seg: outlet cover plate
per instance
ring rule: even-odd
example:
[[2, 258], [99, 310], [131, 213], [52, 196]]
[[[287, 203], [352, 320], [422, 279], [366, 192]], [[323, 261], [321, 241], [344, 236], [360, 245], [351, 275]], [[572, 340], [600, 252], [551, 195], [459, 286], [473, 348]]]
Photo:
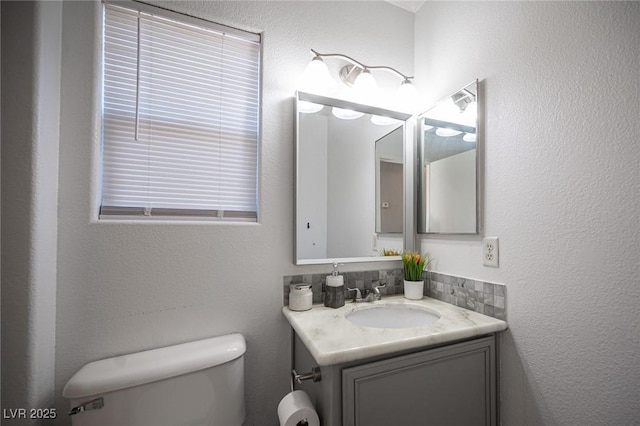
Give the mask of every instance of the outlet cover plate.
[[485, 237], [482, 241], [483, 266], [498, 267], [499, 265], [499, 252], [498, 237]]

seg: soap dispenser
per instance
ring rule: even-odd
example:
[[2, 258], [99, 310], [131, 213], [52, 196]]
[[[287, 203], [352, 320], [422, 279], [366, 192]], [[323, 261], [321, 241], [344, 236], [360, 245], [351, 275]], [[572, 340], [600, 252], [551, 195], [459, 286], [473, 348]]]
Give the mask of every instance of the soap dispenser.
[[338, 268], [338, 263], [334, 261], [332, 274], [326, 277], [326, 286], [325, 291], [324, 304], [326, 307], [337, 308], [341, 307], [345, 305], [344, 288], [344, 279], [342, 275], [339, 275]]

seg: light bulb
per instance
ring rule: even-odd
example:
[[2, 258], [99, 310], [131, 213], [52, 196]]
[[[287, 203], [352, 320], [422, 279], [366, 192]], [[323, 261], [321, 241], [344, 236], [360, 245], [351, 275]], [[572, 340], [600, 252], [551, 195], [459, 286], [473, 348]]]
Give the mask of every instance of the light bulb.
[[365, 68], [358, 76], [355, 81], [353, 86], [353, 90], [356, 97], [359, 102], [372, 104], [371, 103], [375, 102], [377, 95], [377, 86], [376, 81], [372, 74]]
[[405, 79], [396, 92], [395, 97], [395, 102], [397, 108], [403, 111], [408, 111], [412, 113], [417, 110], [418, 95], [416, 87], [407, 79]]
[[345, 109], [334, 107], [332, 109], [332, 114], [336, 117], [342, 119], [351, 120], [356, 119], [361, 117], [365, 114], [364, 113], [348, 109]]
[[306, 92], [321, 93], [331, 91], [335, 86], [335, 82], [331, 77], [327, 66], [320, 57], [316, 56], [307, 66], [299, 82], [298, 89]]
[[323, 109], [324, 105], [306, 101], [298, 101], [298, 111], [302, 113], [315, 113], [320, 111]]

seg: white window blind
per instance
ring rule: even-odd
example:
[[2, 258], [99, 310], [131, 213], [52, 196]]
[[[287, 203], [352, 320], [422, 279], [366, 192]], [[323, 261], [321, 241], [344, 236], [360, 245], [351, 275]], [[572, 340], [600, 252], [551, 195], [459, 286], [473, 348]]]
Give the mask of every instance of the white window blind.
[[157, 13], [147, 5], [133, 3], [134, 9], [112, 4], [105, 4], [104, 42], [102, 188], [101, 217], [162, 216], [208, 217], [226, 220], [257, 220], [257, 172], [260, 54], [259, 35], [219, 26], [159, 9]]

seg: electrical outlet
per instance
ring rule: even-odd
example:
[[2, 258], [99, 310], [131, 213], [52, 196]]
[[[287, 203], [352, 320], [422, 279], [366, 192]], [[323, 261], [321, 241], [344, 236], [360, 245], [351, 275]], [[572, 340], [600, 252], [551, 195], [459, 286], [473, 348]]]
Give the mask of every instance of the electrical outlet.
[[485, 237], [482, 241], [483, 266], [498, 267], [499, 263], [499, 254], [498, 237]]

